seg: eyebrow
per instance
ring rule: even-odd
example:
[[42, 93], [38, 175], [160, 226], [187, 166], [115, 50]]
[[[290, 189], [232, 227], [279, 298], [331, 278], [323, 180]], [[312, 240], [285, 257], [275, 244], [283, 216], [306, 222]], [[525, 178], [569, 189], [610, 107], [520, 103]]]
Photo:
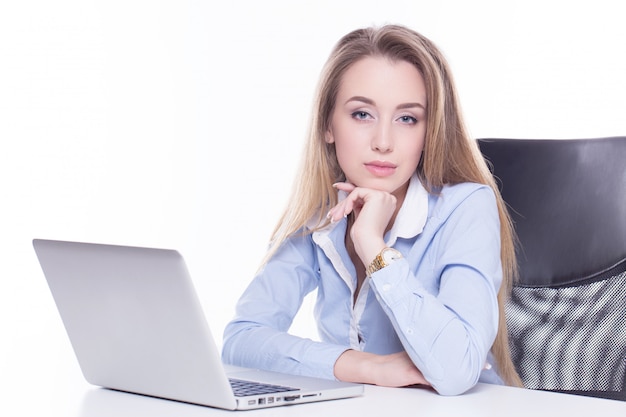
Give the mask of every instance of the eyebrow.
[[[369, 105], [375, 105], [375, 102], [371, 99], [366, 97], [360, 96], [354, 96], [346, 100], [346, 104], [352, 101], [357, 101], [362, 102]], [[412, 103], [408, 102], [410, 103], [403, 103], [397, 106], [397, 109], [420, 108], [425, 110], [425, 106], [422, 104], [418, 102]]]

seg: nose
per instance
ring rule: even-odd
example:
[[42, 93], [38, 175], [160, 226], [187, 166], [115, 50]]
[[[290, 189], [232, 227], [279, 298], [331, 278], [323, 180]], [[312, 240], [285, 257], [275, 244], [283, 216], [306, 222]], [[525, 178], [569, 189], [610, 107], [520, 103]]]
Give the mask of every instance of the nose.
[[381, 123], [374, 133], [372, 140], [372, 149], [382, 153], [390, 152], [393, 148], [393, 144], [391, 128], [385, 124]]

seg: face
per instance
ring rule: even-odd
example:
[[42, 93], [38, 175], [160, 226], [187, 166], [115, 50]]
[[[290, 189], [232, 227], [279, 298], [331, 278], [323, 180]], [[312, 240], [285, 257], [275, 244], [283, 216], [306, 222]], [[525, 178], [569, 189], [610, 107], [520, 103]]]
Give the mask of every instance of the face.
[[326, 142], [335, 144], [337, 159], [348, 181], [356, 186], [386, 191], [403, 199], [410, 178], [416, 170], [423, 149], [426, 129], [426, 92], [423, 78], [417, 69], [406, 61], [394, 62], [382, 57], [366, 57], [353, 64], [345, 73], [342, 79], [331, 118], [330, 128], [326, 133]]

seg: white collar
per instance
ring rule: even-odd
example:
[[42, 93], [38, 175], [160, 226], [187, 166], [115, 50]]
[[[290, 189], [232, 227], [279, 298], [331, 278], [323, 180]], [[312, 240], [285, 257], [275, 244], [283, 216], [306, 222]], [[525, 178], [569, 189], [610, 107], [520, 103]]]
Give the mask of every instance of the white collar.
[[422, 232], [426, 222], [428, 213], [428, 193], [423, 186], [416, 173], [414, 173], [410, 180], [405, 198], [392, 227], [388, 233], [385, 240], [388, 246], [393, 246], [398, 238], [411, 238], [418, 235]]

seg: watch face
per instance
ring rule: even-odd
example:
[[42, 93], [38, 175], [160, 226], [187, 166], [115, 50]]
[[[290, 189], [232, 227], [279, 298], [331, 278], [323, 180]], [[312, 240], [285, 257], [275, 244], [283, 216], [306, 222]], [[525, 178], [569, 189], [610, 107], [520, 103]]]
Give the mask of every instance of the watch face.
[[382, 257], [384, 261], [387, 265], [395, 260], [396, 260], [402, 257], [402, 256], [400, 252], [392, 248], [389, 248], [382, 252]]

